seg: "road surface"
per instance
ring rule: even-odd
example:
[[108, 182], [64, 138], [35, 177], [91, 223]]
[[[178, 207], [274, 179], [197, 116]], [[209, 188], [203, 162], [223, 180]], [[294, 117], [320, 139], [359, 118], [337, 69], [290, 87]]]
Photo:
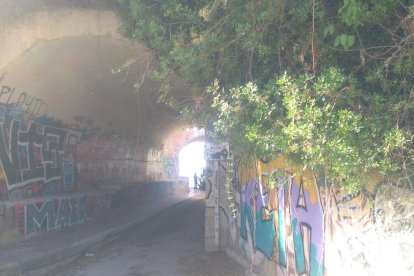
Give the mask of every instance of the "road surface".
[[130, 275], [151, 276], [166, 275], [170, 276], [181, 275], [244, 275], [244, 269], [230, 259], [223, 253], [204, 253], [204, 220], [205, 202], [202, 194], [178, 204], [171, 208], [163, 211], [139, 226], [126, 232], [120, 237], [97, 248], [63, 267], [58, 267], [48, 275], [79, 276], [100, 275], [98, 276]]

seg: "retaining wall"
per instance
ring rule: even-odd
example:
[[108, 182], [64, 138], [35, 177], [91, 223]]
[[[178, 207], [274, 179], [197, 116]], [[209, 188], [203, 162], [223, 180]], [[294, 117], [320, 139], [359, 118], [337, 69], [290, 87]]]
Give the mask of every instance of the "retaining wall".
[[412, 253], [414, 249], [414, 207], [410, 200], [410, 191], [394, 187], [371, 198], [364, 194], [352, 195], [325, 185], [324, 179], [317, 179], [310, 175], [296, 175], [294, 170], [282, 159], [266, 163], [259, 161], [253, 164], [233, 167], [227, 161], [213, 161], [209, 164], [213, 171], [208, 180], [207, 190], [206, 227], [205, 241], [207, 251], [226, 250], [249, 269], [261, 275], [390, 275], [397, 270], [400, 275], [410, 275], [413, 271]]
[[177, 180], [175, 181], [143, 182], [134, 183], [126, 186], [111, 186], [117, 190], [108, 191], [98, 190], [86, 192], [44, 197], [35, 197], [22, 200], [6, 200], [0, 201], [0, 245], [18, 241], [24, 239], [30, 238], [53, 231], [74, 225], [83, 223], [97, 216], [104, 216], [113, 209], [127, 204], [133, 208], [144, 202], [161, 200], [170, 196], [183, 194], [188, 192], [188, 181], [184, 180]]

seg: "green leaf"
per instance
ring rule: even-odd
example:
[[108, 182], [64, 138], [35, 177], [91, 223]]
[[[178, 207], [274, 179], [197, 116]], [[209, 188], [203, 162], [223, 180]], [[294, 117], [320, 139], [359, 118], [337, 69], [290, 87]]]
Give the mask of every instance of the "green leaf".
[[340, 36], [340, 44], [345, 48], [346, 48], [347, 42], [347, 35], [344, 34]]
[[354, 45], [355, 39], [353, 35], [349, 35], [348, 37], [347, 35], [346, 41], [346, 45], [344, 45], [345, 50], [346, 49], [352, 47]]
[[332, 35], [334, 31], [334, 26], [333, 24], [329, 24], [329, 25], [325, 27], [324, 32], [324, 36], [326, 37], [328, 35]]
[[343, 36], [341, 40], [341, 45], [345, 48], [343, 49], [347, 49], [353, 46], [354, 45], [355, 39], [353, 35], [343, 35]]
[[340, 45], [345, 49], [347, 49], [353, 46], [355, 42], [355, 38], [353, 35], [349, 35], [344, 34], [337, 36], [334, 42], [334, 47], [336, 47], [339, 45]]
[[341, 36], [337, 36], [334, 42], [334, 47], [335, 47], [339, 46], [341, 38]]

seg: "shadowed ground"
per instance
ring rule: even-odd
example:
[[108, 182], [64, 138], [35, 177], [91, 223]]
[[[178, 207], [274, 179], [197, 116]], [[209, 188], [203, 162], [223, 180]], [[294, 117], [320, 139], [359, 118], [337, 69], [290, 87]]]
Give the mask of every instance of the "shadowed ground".
[[150, 276], [161, 275], [244, 275], [244, 269], [232, 261], [223, 253], [204, 253], [204, 212], [205, 204], [202, 194], [161, 212], [139, 226], [125, 233], [120, 237], [86, 254], [64, 267], [60, 267], [48, 275], [56, 275], [75, 276], [86, 275], [146, 275]]

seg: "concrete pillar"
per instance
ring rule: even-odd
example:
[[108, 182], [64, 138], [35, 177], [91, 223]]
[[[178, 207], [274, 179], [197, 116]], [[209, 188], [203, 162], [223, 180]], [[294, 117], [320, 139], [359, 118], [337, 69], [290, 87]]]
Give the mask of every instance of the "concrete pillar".
[[206, 202], [205, 225], [205, 252], [211, 252], [218, 251], [219, 247], [218, 214], [218, 176], [218, 169], [219, 161], [215, 160], [212, 160], [207, 162], [208, 173], [207, 177], [206, 190]]
[[205, 251], [208, 252], [225, 250], [228, 246], [229, 230], [229, 215], [227, 209], [228, 204], [227, 200], [227, 196], [225, 192], [225, 186], [229, 176], [229, 172], [228, 161], [224, 160], [210, 160], [207, 165], [210, 170], [210, 173], [207, 179], [206, 192], [206, 202], [205, 225]]

